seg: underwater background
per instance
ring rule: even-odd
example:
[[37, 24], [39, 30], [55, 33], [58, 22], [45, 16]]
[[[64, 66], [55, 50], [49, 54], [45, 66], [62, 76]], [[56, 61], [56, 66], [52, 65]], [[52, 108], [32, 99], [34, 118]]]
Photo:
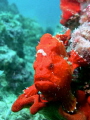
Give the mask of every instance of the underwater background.
[[18, 113], [14, 113], [11, 111], [11, 107], [17, 96], [21, 94], [23, 89], [33, 84], [33, 74], [34, 76], [33, 64], [35, 56], [36, 53], [35, 48], [38, 43], [41, 36], [45, 33], [51, 33], [53, 36], [56, 32], [60, 32], [60, 31], [62, 27], [59, 23], [60, 15], [59, 4], [59, 0], [48, 0], [26, 0], [28, 1], [22, 0], [23, 1], [17, 0], [0, 0], [0, 120], [47, 120], [39, 113], [38, 113], [32, 116], [27, 109], [22, 110]]
[[48, 0], [50, 1], [46, 0], [36, 0], [30, 1], [32, 0], [28, 0], [25, 2], [24, 0], [20, 1], [20, 0], [17, 2], [17, 0], [9, 0], [9, 2], [10, 4], [15, 3], [17, 6], [21, 14], [25, 16], [26, 17], [28, 17], [36, 19], [39, 24], [45, 29], [46, 27], [50, 27], [53, 28], [59, 23], [60, 19], [60, 10], [59, 6], [60, 0]]

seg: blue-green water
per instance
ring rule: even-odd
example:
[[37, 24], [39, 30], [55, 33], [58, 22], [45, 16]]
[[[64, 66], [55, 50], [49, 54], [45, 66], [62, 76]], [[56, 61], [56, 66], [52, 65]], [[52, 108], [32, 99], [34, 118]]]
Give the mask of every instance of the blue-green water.
[[59, 23], [60, 17], [60, 7], [59, 9], [60, 4], [60, 0], [25, 0], [27, 1], [23, 0], [9, 0], [10, 5], [11, 3], [15, 3], [17, 5], [20, 12], [22, 14], [27, 17], [35, 18], [41, 25], [42, 26], [46, 28], [47, 27], [54, 27]]

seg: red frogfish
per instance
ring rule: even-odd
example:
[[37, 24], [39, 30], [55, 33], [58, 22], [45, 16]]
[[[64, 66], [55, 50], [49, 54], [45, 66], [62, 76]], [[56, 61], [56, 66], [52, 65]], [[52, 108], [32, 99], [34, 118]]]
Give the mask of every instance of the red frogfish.
[[63, 42], [58, 39], [57, 37], [53, 37], [49, 34], [46, 34], [42, 36], [38, 45], [36, 48], [37, 52], [36, 55], [36, 59], [34, 63], [34, 68], [35, 72], [34, 79], [34, 85], [31, 86], [24, 90], [24, 93], [20, 95], [14, 103], [12, 107], [12, 111], [16, 112], [20, 110], [26, 106], [30, 106], [30, 112], [33, 114], [37, 113], [40, 110], [44, 107], [47, 107], [47, 102], [51, 102], [58, 101], [64, 110], [68, 112], [73, 112], [76, 108], [76, 100], [72, 93], [71, 92], [70, 83], [71, 85], [72, 73], [72, 66], [67, 60], [67, 54]]
[[36, 48], [37, 52], [36, 57], [36, 61], [34, 63], [34, 67], [35, 71], [34, 80], [35, 88], [36, 86], [37, 90], [41, 92], [44, 98], [48, 101], [60, 101], [66, 111], [73, 111], [75, 108], [76, 104], [76, 100], [72, 94], [70, 89], [70, 85], [72, 77], [72, 67], [65, 58], [67, 57], [67, 54], [63, 42], [56, 38], [51, 36], [50, 34], [45, 34], [41, 39], [39, 44]]

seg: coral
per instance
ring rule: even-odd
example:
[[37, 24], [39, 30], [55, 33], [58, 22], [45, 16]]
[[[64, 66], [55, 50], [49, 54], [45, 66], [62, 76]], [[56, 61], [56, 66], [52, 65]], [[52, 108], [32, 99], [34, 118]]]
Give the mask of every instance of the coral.
[[66, 23], [68, 19], [70, 19], [71, 16], [75, 15], [76, 18], [78, 15], [77, 13], [80, 12], [80, 3], [76, 0], [61, 0], [61, 2], [60, 7], [63, 13], [62, 14], [62, 18], [60, 22], [61, 24], [65, 24]]
[[0, 70], [0, 85], [2, 88], [3, 89], [8, 85], [8, 81], [7, 83], [6, 78], [4, 71]]
[[[90, 64], [90, 39], [89, 41], [90, 38], [90, 34], [89, 36], [90, 32], [89, 30], [90, 24], [89, 22], [84, 22], [83, 24], [73, 31], [71, 38], [70, 42], [71, 40], [71, 46], [70, 44], [71, 50], [75, 50], [73, 51], [77, 53], [75, 54], [79, 54], [77, 56], [81, 58], [81, 60], [82, 58], [84, 62], [83, 63], [84, 64], [82, 64], [79, 59], [78, 60], [80, 63], [77, 63], [81, 65], [81, 64], [83, 65], [86, 64]], [[72, 56], [75, 56], [71, 53], [71, 57], [74, 58]]]
[[14, 4], [9, 5], [9, 4], [8, 0], [0, 0], [0, 13], [5, 12], [9, 12], [14, 14], [18, 14], [19, 12], [19, 11], [16, 5]]
[[[36, 57], [32, 55], [35, 54], [35, 48], [32, 46], [36, 46], [33, 44], [37, 44], [37, 43], [41, 35], [41, 28], [37, 22], [33, 20], [25, 18], [18, 13], [19, 14], [12, 14], [12, 12], [8, 12], [8, 11], [6, 12], [0, 12], [0, 46], [1, 62], [0, 69], [4, 71], [5, 72], [7, 77], [6, 76], [8, 83], [9, 81], [8, 88], [8, 89], [12, 89], [15, 91], [16, 87], [18, 91], [25, 88], [24, 87], [22, 84], [22, 86], [20, 84], [23, 79], [23, 83], [26, 87], [31, 79], [32, 81], [34, 70], [33, 72], [32, 65], [33, 59]], [[19, 87], [19, 85], [21, 86], [22, 87]], [[29, 54], [26, 53], [28, 52]], [[37, 42], [35, 42], [36, 40]], [[31, 48], [30, 46], [31, 44]], [[8, 47], [5, 47], [6, 46]], [[25, 62], [26, 61], [28, 62]]]
[[77, 27], [80, 26], [78, 25], [84, 21], [87, 21], [87, 18], [89, 21], [89, 5], [88, 5], [90, 2], [89, 0], [61, 0], [61, 4], [60, 5], [62, 12], [62, 17], [60, 21], [61, 24], [65, 25], [65, 26], [70, 28], [72, 30]]

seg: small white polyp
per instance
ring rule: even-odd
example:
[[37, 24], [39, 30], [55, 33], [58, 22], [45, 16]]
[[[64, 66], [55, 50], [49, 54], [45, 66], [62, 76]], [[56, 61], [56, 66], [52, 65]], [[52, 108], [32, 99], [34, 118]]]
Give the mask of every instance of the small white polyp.
[[40, 49], [36, 52], [39, 53], [40, 53], [44, 56], [48, 55], [43, 51], [45, 50], [42, 49]]

